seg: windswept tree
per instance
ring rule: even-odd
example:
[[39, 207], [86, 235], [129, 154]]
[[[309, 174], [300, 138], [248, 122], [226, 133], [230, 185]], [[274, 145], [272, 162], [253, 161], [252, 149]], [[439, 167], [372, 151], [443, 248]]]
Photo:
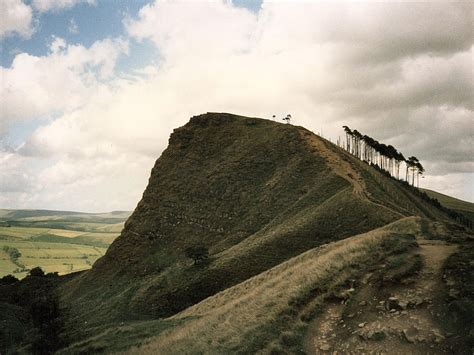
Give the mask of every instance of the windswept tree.
[[408, 171], [411, 170], [412, 176], [412, 186], [414, 186], [414, 183], [415, 173], [417, 170], [417, 164], [419, 164], [419, 160], [416, 157], [412, 156], [408, 158], [407, 162], [406, 160], [407, 168], [407, 183], [408, 181]]
[[418, 161], [416, 165], [417, 171], [417, 187], [419, 187], [419, 177], [421, 174], [422, 176], [425, 170], [424, 169], [424, 168], [420, 162]]
[[356, 157], [361, 158], [361, 147], [362, 139], [363, 135], [359, 132], [357, 130], [353, 130], [352, 134], [353, 140], [354, 151], [353, 153]]
[[351, 129], [347, 126], [343, 126], [343, 128], [346, 134], [346, 151], [350, 152], [351, 148], [351, 144], [350, 143], [352, 135], [352, 133]]
[[406, 174], [405, 179], [409, 184], [410, 180], [410, 173], [412, 174], [411, 179], [412, 186], [414, 186], [414, 178], [416, 173], [418, 177], [417, 180], [418, 182], [419, 176], [423, 174], [424, 170], [419, 161], [416, 157], [405, 158], [403, 154], [397, 150], [394, 146], [385, 144], [378, 141], [367, 135], [364, 135], [355, 129], [351, 130], [348, 126], [342, 126], [346, 135], [346, 142], [345, 147], [346, 151], [352, 154], [361, 160], [377, 166], [388, 173], [395, 178], [400, 179], [400, 167], [401, 163], [406, 163]]

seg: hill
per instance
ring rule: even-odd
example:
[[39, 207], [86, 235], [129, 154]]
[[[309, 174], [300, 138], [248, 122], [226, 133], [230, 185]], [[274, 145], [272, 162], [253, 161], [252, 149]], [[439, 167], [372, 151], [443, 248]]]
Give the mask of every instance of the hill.
[[[260, 119], [226, 114], [211, 113], [191, 118], [189, 123], [173, 132], [168, 147], [155, 164], [142, 199], [120, 235], [111, 246], [104, 257], [98, 260], [92, 270], [79, 276], [63, 287], [62, 299], [71, 310], [72, 322], [87, 322], [92, 325], [125, 320], [170, 316], [202, 300], [279, 264], [314, 247], [369, 231], [404, 217], [413, 215], [442, 221], [449, 219], [443, 212], [428, 204], [409, 188], [389, 178], [327, 141], [303, 128]], [[196, 267], [183, 251], [196, 243], [203, 243], [209, 250], [210, 257], [207, 264]]]
[[[156, 162], [141, 200], [119, 236], [90, 270], [54, 280], [54, 289], [45, 292], [58, 302], [60, 330], [55, 323], [46, 328], [34, 323], [34, 313], [7, 295], [22, 291], [23, 281], [4, 288], [10, 317], [20, 324], [18, 334], [25, 334], [24, 318], [40, 329], [54, 329], [54, 342], [62, 345], [62, 353], [81, 353], [127, 351], [142, 353], [313, 353], [332, 350], [344, 353], [353, 348], [363, 352], [386, 352], [397, 346], [407, 353], [425, 352], [433, 346], [441, 346], [443, 351], [456, 348], [460, 354], [468, 347], [472, 294], [472, 273], [467, 272], [472, 254], [472, 237], [466, 229], [450, 220], [448, 214], [416, 189], [392, 178], [304, 128], [262, 119], [219, 113], [209, 113], [194, 117], [171, 135], [168, 147]], [[197, 246], [209, 257], [196, 262], [187, 251]], [[35, 345], [19, 339], [17, 349], [26, 349]], [[439, 337], [453, 332], [463, 334], [447, 340]], [[441, 325], [440, 319], [453, 319]], [[34, 280], [27, 276], [25, 284]]]
[[444, 207], [448, 208], [457, 212], [463, 215], [474, 223], [474, 203], [469, 202], [458, 199], [438, 192], [427, 189], [420, 189], [431, 197], [438, 200]]

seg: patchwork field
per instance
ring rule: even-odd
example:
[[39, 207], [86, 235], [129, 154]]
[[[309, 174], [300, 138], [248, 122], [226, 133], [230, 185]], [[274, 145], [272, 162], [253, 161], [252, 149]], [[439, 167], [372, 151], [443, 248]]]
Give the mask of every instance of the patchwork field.
[[0, 277], [11, 274], [18, 278], [24, 278], [30, 269], [39, 266], [46, 272], [56, 272], [63, 274], [89, 269], [97, 259], [105, 253], [108, 247], [121, 232], [125, 220], [128, 216], [129, 212], [115, 212], [104, 214], [88, 214], [71, 212], [22, 210], [0, 210]]

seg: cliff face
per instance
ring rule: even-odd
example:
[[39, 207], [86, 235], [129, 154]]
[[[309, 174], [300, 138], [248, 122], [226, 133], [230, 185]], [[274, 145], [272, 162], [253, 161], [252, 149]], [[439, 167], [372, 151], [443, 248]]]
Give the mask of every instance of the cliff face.
[[[75, 278], [61, 289], [62, 300], [71, 313], [72, 321], [95, 323], [148, 316], [168, 316], [224, 289], [272, 267], [304, 251], [324, 243], [368, 231], [408, 215], [437, 217], [437, 213], [407, 191], [400, 192], [398, 184], [326, 141], [302, 128], [266, 120], [219, 113], [209, 113], [191, 118], [188, 124], [174, 131], [170, 138], [168, 147], [153, 167], [148, 185], [132, 216], [128, 220], [121, 235], [91, 270]], [[196, 266], [184, 253], [185, 248], [200, 242], [209, 248], [210, 262]]]

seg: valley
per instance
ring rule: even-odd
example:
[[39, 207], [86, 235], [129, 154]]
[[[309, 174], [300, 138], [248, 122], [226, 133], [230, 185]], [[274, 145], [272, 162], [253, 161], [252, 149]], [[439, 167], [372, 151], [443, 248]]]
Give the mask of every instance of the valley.
[[[46, 272], [56, 272], [62, 275], [73, 272], [86, 270], [91, 268], [93, 263], [100, 257], [104, 255], [108, 247], [119, 234], [129, 213], [125, 212], [118, 212], [107, 214], [91, 214], [71, 212], [35, 210], [0, 210], [0, 277], [11, 274], [20, 279], [25, 277], [32, 268], [39, 266]], [[12, 258], [12, 251], [17, 255]]]

